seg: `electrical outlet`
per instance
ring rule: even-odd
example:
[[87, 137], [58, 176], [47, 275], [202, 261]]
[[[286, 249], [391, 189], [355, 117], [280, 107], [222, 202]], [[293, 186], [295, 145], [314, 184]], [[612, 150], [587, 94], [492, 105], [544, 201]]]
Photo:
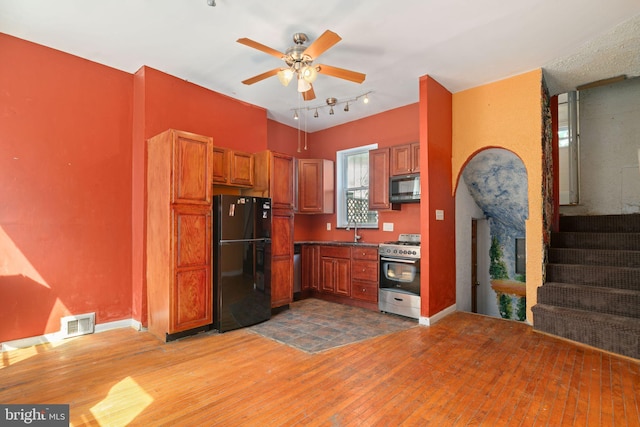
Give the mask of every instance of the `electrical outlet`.
[[383, 223], [383, 231], [385, 231], [392, 232], [394, 229], [394, 223], [385, 223], [387, 222]]
[[331, 229], [331, 224], [329, 221], [327, 224], [326, 222], [326, 227], [327, 231], [330, 231]]

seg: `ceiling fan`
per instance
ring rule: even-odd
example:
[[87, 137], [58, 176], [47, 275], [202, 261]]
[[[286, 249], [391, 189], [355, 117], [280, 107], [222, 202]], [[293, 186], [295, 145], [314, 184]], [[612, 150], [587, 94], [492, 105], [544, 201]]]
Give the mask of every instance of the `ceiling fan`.
[[237, 42], [256, 49], [283, 60], [287, 66], [273, 69], [245, 80], [241, 83], [250, 85], [272, 76], [277, 75], [281, 83], [286, 87], [294, 77], [297, 77], [297, 91], [301, 93], [305, 101], [316, 99], [312, 84], [315, 80], [318, 73], [343, 79], [358, 83], [362, 83], [365, 79], [365, 74], [323, 64], [313, 64], [314, 60], [323, 53], [341, 40], [340, 36], [327, 29], [323, 34], [308, 46], [304, 46], [308, 39], [307, 35], [303, 33], [294, 33], [293, 40], [295, 45], [289, 48], [283, 53], [247, 38], [239, 38]]

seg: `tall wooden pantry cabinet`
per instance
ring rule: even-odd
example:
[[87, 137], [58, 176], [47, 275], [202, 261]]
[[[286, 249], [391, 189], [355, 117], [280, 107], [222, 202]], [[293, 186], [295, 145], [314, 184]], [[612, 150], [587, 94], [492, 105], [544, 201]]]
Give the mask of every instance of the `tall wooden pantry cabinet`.
[[294, 170], [295, 160], [292, 156], [267, 150], [255, 154], [255, 178], [254, 187], [243, 191], [243, 194], [261, 197], [270, 197], [272, 201], [272, 215], [271, 302], [272, 308], [285, 306], [293, 300], [293, 249], [294, 221]]
[[167, 341], [207, 328], [212, 322], [211, 250], [212, 180], [212, 138], [175, 130], [168, 130], [148, 140], [147, 145], [147, 155], [146, 246], [146, 279], [149, 317], [148, 322], [149, 331], [162, 340]]

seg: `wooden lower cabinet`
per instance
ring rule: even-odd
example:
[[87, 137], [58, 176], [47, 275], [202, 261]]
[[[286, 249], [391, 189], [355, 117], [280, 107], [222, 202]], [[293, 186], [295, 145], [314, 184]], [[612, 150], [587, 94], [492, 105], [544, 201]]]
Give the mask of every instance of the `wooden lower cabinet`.
[[373, 310], [378, 310], [378, 281], [379, 271], [378, 250], [377, 246], [345, 245], [325, 245], [313, 243], [302, 244], [301, 250], [302, 260], [302, 287], [303, 295], [309, 295], [323, 299], [344, 304], [357, 306]]
[[351, 250], [352, 289], [351, 292], [351, 297], [360, 300], [377, 303], [378, 299], [379, 271], [378, 251], [377, 248], [353, 246]]
[[301, 289], [303, 292], [314, 291], [319, 291], [319, 281], [320, 277], [319, 260], [320, 246], [316, 245], [302, 245], [301, 250], [301, 260], [302, 266]]
[[174, 205], [169, 213], [173, 234], [158, 230], [159, 223], [152, 219], [148, 222], [147, 239], [147, 286], [149, 313], [149, 331], [164, 341], [169, 341], [180, 336], [180, 333], [200, 328], [205, 328], [212, 323], [211, 248], [211, 208], [207, 206], [187, 205]]
[[343, 296], [350, 296], [351, 292], [350, 263], [349, 259], [336, 258], [321, 256], [321, 292], [330, 293]]
[[272, 308], [279, 307], [289, 304], [293, 299], [293, 232], [294, 214], [292, 210], [283, 210], [275, 209], [272, 213], [272, 238], [271, 277], [271, 294]]

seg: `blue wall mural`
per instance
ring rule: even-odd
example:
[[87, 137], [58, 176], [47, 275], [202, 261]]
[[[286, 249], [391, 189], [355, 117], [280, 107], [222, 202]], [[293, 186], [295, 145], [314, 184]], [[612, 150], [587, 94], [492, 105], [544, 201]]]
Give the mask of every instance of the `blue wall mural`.
[[502, 149], [487, 149], [477, 154], [469, 162], [461, 175], [476, 203], [483, 211], [489, 223], [492, 244], [490, 254], [491, 264], [489, 268], [492, 288], [496, 293], [496, 302], [501, 316], [508, 319], [525, 320], [526, 314], [526, 297], [525, 272], [516, 272], [516, 240], [526, 238], [525, 221], [528, 217], [528, 199], [527, 192], [528, 186], [527, 173], [522, 161], [512, 152]]

